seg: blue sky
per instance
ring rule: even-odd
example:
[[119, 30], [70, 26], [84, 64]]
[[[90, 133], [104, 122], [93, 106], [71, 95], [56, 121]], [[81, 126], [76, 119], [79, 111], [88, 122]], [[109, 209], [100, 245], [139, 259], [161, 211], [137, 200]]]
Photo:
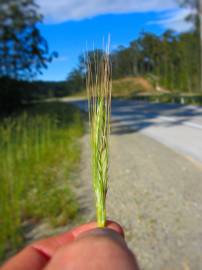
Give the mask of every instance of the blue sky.
[[162, 33], [167, 27], [172, 28], [178, 32], [187, 30], [190, 26], [186, 24], [183, 20], [188, 11], [187, 10], [179, 9], [174, 0], [128, 0], [127, 1], [120, 0], [59, 0], [55, 1], [47, 0], [38, 0], [41, 10], [44, 15], [44, 23], [39, 26], [42, 34], [47, 40], [49, 44], [50, 51], [57, 51], [60, 56], [50, 64], [48, 69], [43, 72], [37, 79], [58, 81], [66, 79], [68, 74], [78, 63], [78, 56], [84, 52], [86, 48], [86, 43], [88, 44], [88, 48], [91, 49], [94, 43], [96, 47], [102, 47], [103, 38], [107, 39], [109, 32], [111, 37], [111, 50], [116, 49], [120, 45], [127, 46], [131, 40], [137, 38], [141, 31], [149, 31], [158, 34]]

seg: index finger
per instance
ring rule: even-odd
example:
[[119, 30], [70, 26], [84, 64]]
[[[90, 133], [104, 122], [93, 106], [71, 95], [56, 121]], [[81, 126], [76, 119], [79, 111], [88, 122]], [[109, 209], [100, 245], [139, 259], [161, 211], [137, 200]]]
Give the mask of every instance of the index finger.
[[[72, 242], [81, 234], [90, 230], [97, 228], [97, 222], [90, 222], [92, 223], [85, 224], [75, 228], [68, 232], [63, 233], [46, 239], [40, 240], [32, 244], [26, 248], [16, 255], [5, 264], [0, 270], [26, 270], [31, 268], [33, 270], [42, 270], [52, 257], [59, 248]], [[124, 235], [122, 227], [119, 224], [112, 221], [107, 221], [107, 228], [112, 229], [123, 236]]]
[[[31, 245], [33, 246], [34, 248], [44, 255], [49, 258], [51, 258], [57, 250], [58, 249], [63, 246], [75, 240], [79, 235], [83, 233], [91, 230], [97, 228], [97, 224], [96, 222], [92, 222], [77, 227], [68, 232], [52, 237], [51, 237], [47, 239], [41, 240]], [[124, 236], [124, 233], [122, 227], [117, 223], [109, 220], [107, 223], [106, 227], [112, 229], [123, 236]]]

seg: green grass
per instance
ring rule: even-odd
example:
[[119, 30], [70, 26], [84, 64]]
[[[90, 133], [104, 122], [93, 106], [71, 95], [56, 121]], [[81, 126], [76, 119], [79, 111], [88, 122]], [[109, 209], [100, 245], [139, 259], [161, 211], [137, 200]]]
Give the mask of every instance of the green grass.
[[78, 163], [80, 156], [80, 147], [78, 139], [83, 133], [84, 128], [81, 113], [72, 106], [60, 103], [48, 103], [37, 105], [30, 109], [23, 112], [17, 117], [4, 118], [0, 123], [0, 162], [1, 166], [0, 175], [0, 181], [1, 185], [0, 192], [0, 257], [3, 258], [8, 251], [14, 251], [23, 244], [23, 232], [22, 225], [24, 221], [28, 221], [34, 224], [42, 220], [46, 220], [54, 226], [64, 225], [76, 217], [79, 207], [71, 190], [70, 175], [72, 171]]

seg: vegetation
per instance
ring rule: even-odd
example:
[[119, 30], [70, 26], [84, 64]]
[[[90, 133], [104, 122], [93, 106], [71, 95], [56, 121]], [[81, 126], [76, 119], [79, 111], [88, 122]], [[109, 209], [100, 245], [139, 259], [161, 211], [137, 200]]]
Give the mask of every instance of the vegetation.
[[51, 62], [53, 58], [57, 56], [57, 52], [49, 53], [47, 41], [42, 36], [38, 28], [38, 23], [42, 21], [42, 16], [38, 11], [38, 7], [33, 0], [9, 0], [11, 1], [1, 0], [0, 9], [0, 84], [1, 85], [0, 92], [0, 105], [1, 111], [8, 109], [14, 109], [22, 103], [22, 95], [21, 90], [23, 86], [23, 81], [18, 80], [29, 80], [39, 73], [42, 73], [43, 68], [47, 68], [47, 64]]
[[58, 82], [54, 82], [34, 81], [30, 82], [22, 80], [18, 80], [2, 77], [4, 78], [0, 78], [0, 84], [1, 86], [0, 91], [2, 91], [0, 94], [1, 97], [0, 102], [0, 111], [14, 111], [17, 107], [21, 107], [23, 104], [28, 103], [34, 102], [40, 100], [51, 98], [56, 98], [71, 95], [72, 93], [68, 83], [65, 81]]
[[79, 111], [67, 104], [55, 103], [45, 103], [25, 110], [16, 117], [3, 118], [0, 123], [0, 161], [1, 165], [0, 176], [1, 183], [0, 196], [0, 257], [4, 257], [8, 251], [13, 251], [23, 243], [23, 229], [22, 224], [26, 221], [29, 223], [34, 224], [42, 220], [46, 220], [55, 226], [62, 225], [75, 218], [78, 210], [78, 205], [71, 190], [70, 174], [75, 167], [79, 160], [80, 154], [80, 149], [78, 139], [83, 134], [83, 129], [82, 118]]
[[47, 63], [55, 56], [55, 53], [49, 55], [48, 45], [45, 39], [41, 35], [39, 29], [37, 28], [37, 24], [42, 21], [42, 17], [38, 11], [38, 7], [33, 0], [9, 0], [11, 1], [1, 0], [0, 33], [0, 76], [7, 76], [13, 78], [26, 78], [34, 75], [39, 72], [40, 74], [42, 69], [47, 67]]
[[38, 28], [38, 23], [42, 22], [42, 17], [34, 0], [2, 0], [0, 7], [0, 95], [0, 145], [1, 149], [0, 158], [1, 167], [0, 176], [1, 185], [0, 194], [0, 257], [4, 257], [8, 251], [13, 251], [23, 243], [23, 224], [27, 222], [33, 224], [45, 219], [55, 225], [63, 225], [76, 216], [78, 209], [78, 205], [70, 188], [70, 173], [79, 159], [80, 150], [78, 139], [84, 130], [80, 113], [73, 107], [58, 103], [48, 103], [25, 108], [33, 101], [46, 98], [63, 96], [70, 93], [73, 86], [69, 83], [68, 88], [66, 82], [53, 83], [30, 81], [47, 66], [58, 53], [49, 53], [48, 45]]
[[196, 0], [179, 0], [179, 3], [183, 6], [189, 6], [198, 12], [189, 15], [185, 20], [192, 22], [193, 26], [192, 30], [186, 33], [182, 33], [178, 34], [172, 31], [168, 30], [160, 36], [158, 36], [152, 33], [147, 33], [143, 32], [139, 38], [135, 40], [133, 40], [127, 48], [121, 47], [112, 53], [113, 73], [113, 78], [119, 78], [127, 76], [143, 76], [152, 79], [154, 87], [159, 87], [159, 86], [174, 92], [198, 92], [202, 91], [201, 84], [202, 80], [201, 75], [202, 64], [200, 58], [201, 53], [200, 42], [200, 9], [199, 5], [200, 1]]
[[132, 41], [128, 48], [121, 48], [112, 53], [113, 73], [113, 78], [119, 78], [127, 76], [142, 76], [147, 78], [149, 77], [156, 89], [159, 86], [172, 91], [187, 92], [192, 92], [199, 91], [200, 87], [200, 75], [199, 44], [198, 36], [194, 31], [189, 33], [183, 33], [178, 35], [171, 31], [166, 31], [161, 37], [151, 33], [144, 33], [136, 40]]
[[95, 53], [94, 57], [94, 61], [93, 63], [87, 54], [87, 85], [89, 105], [90, 131], [91, 137], [90, 135], [92, 162], [92, 171], [93, 185], [95, 193], [96, 203], [97, 217], [97, 221], [98, 227], [105, 227], [106, 223], [106, 199], [108, 184], [108, 176], [109, 154], [109, 144], [110, 122], [111, 96], [111, 69], [108, 52], [106, 52], [100, 59], [100, 55]]
[[[171, 31], [166, 31], [162, 36], [158, 36], [152, 33], [142, 33], [138, 39], [131, 42], [129, 47], [119, 47], [118, 50], [112, 52], [110, 57], [112, 62], [113, 78], [114, 80], [131, 77], [143, 77], [147, 79], [152, 83], [154, 88], [160, 87], [175, 92], [198, 92], [200, 89], [200, 46], [198, 32], [194, 31], [187, 33], [177, 34]], [[79, 67], [77, 71], [78, 73], [80, 70], [80, 77], [85, 77], [86, 72], [82, 56], [79, 59]], [[91, 62], [93, 62], [93, 52], [89, 52]], [[99, 51], [99, 55], [104, 54], [101, 50], [96, 50], [96, 54]], [[78, 89], [82, 88], [81, 84]]]

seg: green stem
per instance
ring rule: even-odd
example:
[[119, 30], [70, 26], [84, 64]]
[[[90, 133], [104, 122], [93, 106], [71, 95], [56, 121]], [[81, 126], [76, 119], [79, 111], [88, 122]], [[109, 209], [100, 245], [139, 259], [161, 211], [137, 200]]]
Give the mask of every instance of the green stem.
[[106, 207], [105, 202], [101, 202], [103, 203], [97, 203], [97, 224], [99, 228], [104, 228], [106, 225]]

